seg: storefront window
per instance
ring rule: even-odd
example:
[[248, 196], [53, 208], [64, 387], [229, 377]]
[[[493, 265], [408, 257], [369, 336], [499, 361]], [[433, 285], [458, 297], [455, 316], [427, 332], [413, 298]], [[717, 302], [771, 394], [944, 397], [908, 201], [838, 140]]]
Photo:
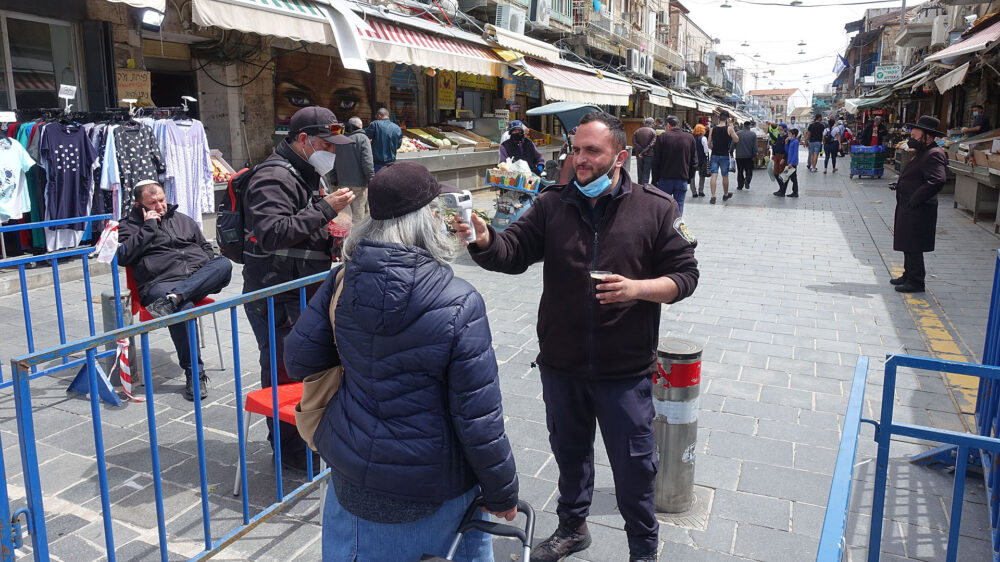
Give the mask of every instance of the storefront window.
[[[38, 19], [0, 12], [6, 36], [1, 37], [2, 47], [9, 52], [10, 69], [0, 67], [4, 74], [5, 83], [8, 77], [13, 84], [13, 96], [4, 90], [3, 103], [8, 104], [13, 100], [13, 107], [21, 109], [61, 107], [62, 103], [57, 94], [60, 84], [79, 86], [74, 36], [71, 24], [48, 20]], [[71, 100], [75, 107], [79, 107], [79, 102]], [[79, 90], [76, 99], [81, 99]]]
[[416, 75], [411, 67], [404, 65], [396, 65], [391, 76], [390, 89], [390, 102], [393, 120], [403, 127], [417, 127], [418, 88]]

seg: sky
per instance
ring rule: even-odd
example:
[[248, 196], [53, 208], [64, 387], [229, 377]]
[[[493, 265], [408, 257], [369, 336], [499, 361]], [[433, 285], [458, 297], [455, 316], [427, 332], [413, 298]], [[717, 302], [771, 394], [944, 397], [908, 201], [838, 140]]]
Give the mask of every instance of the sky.
[[[835, 77], [832, 71], [838, 54], [844, 54], [849, 36], [844, 30], [845, 23], [861, 19], [868, 8], [899, 8], [903, 1], [808, 8], [804, 6], [823, 4], [842, 4], [836, 0], [803, 0], [803, 7], [755, 5], [750, 1], [770, 2], [787, 4], [788, 0], [728, 0], [732, 8], [720, 8], [724, 0], [680, 0], [690, 11], [690, 18], [709, 35], [721, 40], [718, 51], [735, 57], [732, 66], [745, 68], [744, 87], [746, 91], [757, 89], [800, 88], [808, 95], [828, 89]], [[919, 0], [910, 0], [908, 7], [918, 4]], [[759, 74], [756, 85], [751, 73]], [[807, 45], [800, 47], [799, 41], [804, 41]], [[745, 47], [741, 45], [745, 41], [750, 45]], [[805, 55], [797, 54], [804, 49]]]

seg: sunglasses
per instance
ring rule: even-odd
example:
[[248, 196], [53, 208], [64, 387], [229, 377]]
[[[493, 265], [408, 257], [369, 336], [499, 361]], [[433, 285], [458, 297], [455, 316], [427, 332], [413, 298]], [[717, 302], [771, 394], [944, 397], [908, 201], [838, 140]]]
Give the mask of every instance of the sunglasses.
[[312, 125], [302, 128], [300, 132], [306, 132], [329, 133], [335, 135], [341, 134], [344, 129], [343, 123], [332, 123], [330, 124], [322, 124]]

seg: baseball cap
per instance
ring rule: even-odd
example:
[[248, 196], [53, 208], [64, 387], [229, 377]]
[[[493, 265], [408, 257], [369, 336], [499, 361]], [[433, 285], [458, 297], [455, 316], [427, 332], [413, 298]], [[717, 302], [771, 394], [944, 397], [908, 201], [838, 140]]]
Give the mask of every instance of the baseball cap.
[[340, 134], [344, 129], [344, 124], [338, 121], [334, 113], [326, 108], [318, 106], [311, 106], [298, 110], [291, 118], [289, 124], [290, 136], [296, 136], [300, 133], [304, 133], [321, 138], [325, 141], [340, 145], [347, 144], [353, 144], [355, 141], [344, 135]]
[[426, 167], [416, 162], [395, 162], [380, 169], [372, 178], [368, 186], [368, 203], [371, 217], [379, 221], [403, 216], [423, 208], [442, 193], [459, 193], [463, 191], [452, 185], [439, 183]]

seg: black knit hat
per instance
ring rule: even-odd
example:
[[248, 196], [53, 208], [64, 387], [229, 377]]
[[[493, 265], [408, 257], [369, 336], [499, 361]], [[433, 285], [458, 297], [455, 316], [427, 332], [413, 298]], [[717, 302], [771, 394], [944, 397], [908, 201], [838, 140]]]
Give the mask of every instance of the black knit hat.
[[371, 218], [378, 220], [383, 220], [400, 217], [423, 208], [442, 193], [458, 193], [462, 191], [456, 187], [438, 182], [430, 172], [421, 163], [405, 162], [396, 162], [381, 169], [373, 176], [368, 186], [368, 201]]

